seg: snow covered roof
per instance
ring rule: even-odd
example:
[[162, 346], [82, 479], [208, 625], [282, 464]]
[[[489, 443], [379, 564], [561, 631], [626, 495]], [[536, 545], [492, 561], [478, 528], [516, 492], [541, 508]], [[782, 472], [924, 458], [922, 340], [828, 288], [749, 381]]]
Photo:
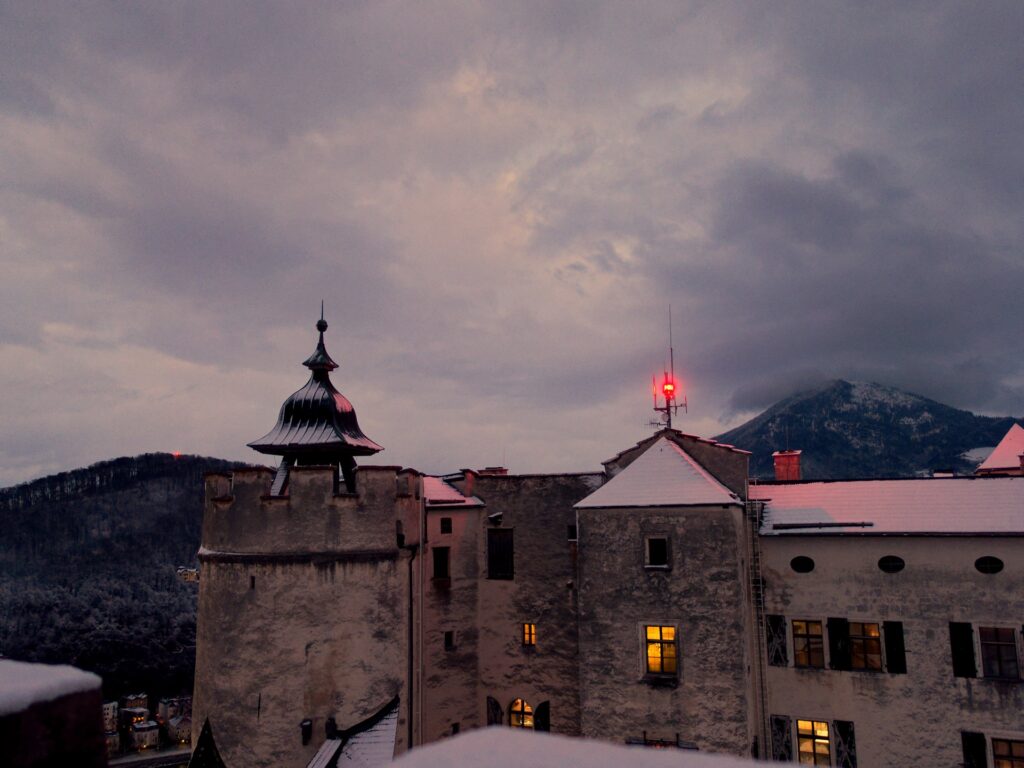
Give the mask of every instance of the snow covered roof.
[[596, 508], [738, 504], [737, 497], [718, 481], [674, 442], [662, 436], [624, 469], [597, 490], [576, 504], [575, 508]]
[[730, 756], [709, 754], [696, 751], [669, 749], [653, 749], [640, 746], [632, 747], [598, 741], [504, 727], [492, 727], [467, 732], [408, 752], [394, 763], [399, 768], [433, 768], [437, 766], [487, 766], [491, 768], [619, 768], [626, 766], [633, 768], [753, 768], [753, 761]]
[[423, 491], [428, 507], [437, 506], [481, 506], [482, 502], [478, 497], [466, 497], [455, 487], [440, 477], [430, 476], [423, 476]]
[[1024, 428], [1019, 424], [1015, 423], [1009, 430], [985, 461], [975, 470], [982, 473], [1003, 470], [1021, 470], [1021, 455], [1024, 451]]
[[834, 534], [884, 535], [895, 534], [995, 535], [1024, 535], [1024, 477], [954, 477], [940, 478], [884, 480], [862, 480], [750, 485], [749, 498], [766, 502], [761, 535]]
[[398, 699], [396, 698], [387, 708], [373, 718], [344, 732], [346, 742], [337, 761], [337, 767], [366, 768], [373, 768], [393, 762], [398, 720]]
[[102, 682], [99, 676], [68, 665], [49, 665], [7, 660], [0, 660], [0, 717], [23, 711], [34, 704], [51, 701], [66, 695], [92, 690], [99, 690]]

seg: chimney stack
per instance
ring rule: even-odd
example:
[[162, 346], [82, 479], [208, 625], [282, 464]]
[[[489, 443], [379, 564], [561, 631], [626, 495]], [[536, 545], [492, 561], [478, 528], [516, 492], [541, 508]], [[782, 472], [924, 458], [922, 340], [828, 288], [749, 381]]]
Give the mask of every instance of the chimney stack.
[[775, 477], [777, 481], [801, 481], [801, 450], [785, 450], [783, 451], [777, 451], [773, 453]]

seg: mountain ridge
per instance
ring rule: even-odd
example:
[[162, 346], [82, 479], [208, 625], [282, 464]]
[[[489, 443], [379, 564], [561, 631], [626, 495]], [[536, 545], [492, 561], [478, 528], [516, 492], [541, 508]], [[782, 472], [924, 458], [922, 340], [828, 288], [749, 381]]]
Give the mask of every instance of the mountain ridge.
[[751, 477], [766, 478], [773, 477], [772, 452], [788, 448], [801, 450], [804, 479], [851, 479], [918, 476], [940, 470], [952, 470], [960, 473], [973, 472], [974, 464], [963, 457], [968, 450], [996, 445], [1017, 418], [980, 416], [913, 393], [872, 382], [853, 382], [835, 379], [784, 398], [746, 422], [714, 438], [752, 452]]

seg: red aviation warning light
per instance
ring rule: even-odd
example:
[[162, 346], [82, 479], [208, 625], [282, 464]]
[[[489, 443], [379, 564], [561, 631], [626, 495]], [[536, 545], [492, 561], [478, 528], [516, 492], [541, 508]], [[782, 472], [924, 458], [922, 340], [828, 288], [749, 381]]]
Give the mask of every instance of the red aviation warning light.
[[658, 389], [656, 378], [652, 376], [653, 409], [660, 414], [660, 421], [651, 422], [651, 426], [656, 427], [664, 426], [670, 429], [672, 428], [672, 416], [676, 414], [679, 408], [687, 412], [687, 400], [684, 394], [680, 403], [674, 368], [674, 352], [672, 340], [672, 329], [671, 306], [669, 312], [670, 357], [668, 369], [663, 369], [663, 380], [661, 386], [661, 392], [664, 405], [658, 406]]

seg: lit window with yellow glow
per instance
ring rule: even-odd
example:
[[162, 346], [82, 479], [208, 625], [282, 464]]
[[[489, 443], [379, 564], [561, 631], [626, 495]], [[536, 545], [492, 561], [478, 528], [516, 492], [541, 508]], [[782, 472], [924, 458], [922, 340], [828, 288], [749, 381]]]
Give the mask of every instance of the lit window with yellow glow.
[[828, 722], [798, 719], [798, 763], [803, 764], [829, 766], [831, 763], [830, 750], [829, 729]]
[[646, 646], [646, 671], [650, 674], [658, 674], [673, 675], [677, 674], [677, 658], [676, 631], [674, 626], [649, 626], [645, 626]]
[[536, 623], [523, 623], [523, 631], [522, 642], [524, 646], [536, 646]]
[[522, 728], [534, 728], [534, 717], [532, 708], [524, 699], [518, 698], [512, 702], [510, 709], [510, 726]]

